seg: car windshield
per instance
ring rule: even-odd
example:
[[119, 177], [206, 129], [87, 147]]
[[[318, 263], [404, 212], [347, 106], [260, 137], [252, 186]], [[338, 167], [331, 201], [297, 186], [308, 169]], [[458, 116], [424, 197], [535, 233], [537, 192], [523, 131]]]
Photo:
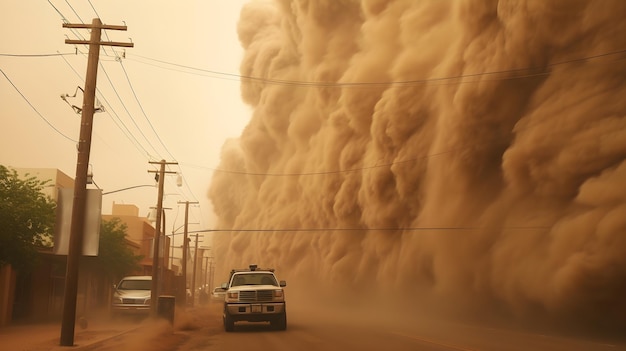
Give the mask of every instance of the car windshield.
[[237, 274], [233, 276], [232, 286], [251, 285], [268, 285], [279, 286], [275, 278], [272, 274], [268, 273], [246, 273], [244, 274]]
[[151, 280], [124, 280], [119, 283], [118, 289], [123, 290], [151, 290]]

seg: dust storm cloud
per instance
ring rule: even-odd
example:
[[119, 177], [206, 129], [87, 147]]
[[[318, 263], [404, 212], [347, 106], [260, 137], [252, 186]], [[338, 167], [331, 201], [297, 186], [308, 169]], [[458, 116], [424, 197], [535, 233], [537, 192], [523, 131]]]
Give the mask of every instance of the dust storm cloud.
[[311, 279], [353, 287], [428, 291], [443, 296], [463, 295], [496, 302], [518, 316], [534, 309], [558, 316], [575, 316], [626, 324], [626, 42], [626, 2], [619, 0], [581, 1], [489, 1], [284, 0], [251, 2], [242, 10], [238, 31], [245, 54], [241, 66], [243, 100], [253, 108], [253, 115], [241, 136], [223, 145], [222, 160], [208, 192], [220, 222], [215, 227], [235, 232], [214, 234], [214, 248], [223, 271], [253, 263], [273, 266], [296, 285]]

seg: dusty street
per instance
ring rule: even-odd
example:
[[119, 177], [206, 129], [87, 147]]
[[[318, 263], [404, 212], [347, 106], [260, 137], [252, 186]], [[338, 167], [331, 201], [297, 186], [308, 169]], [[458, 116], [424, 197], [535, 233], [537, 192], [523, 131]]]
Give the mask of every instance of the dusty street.
[[109, 340], [98, 347], [98, 351], [128, 350], [145, 351], [251, 350], [322, 350], [326, 351], [343, 350], [461, 350], [465, 351], [490, 350], [564, 350], [607, 351], [626, 350], [626, 346], [622, 343], [603, 340], [587, 340], [574, 336], [558, 336], [449, 322], [431, 319], [420, 320], [413, 317], [409, 323], [401, 318], [367, 315], [357, 311], [353, 313], [321, 311], [317, 308], [294, 305], [288, 309], [288, 331], [274, 331], [266, 324], [238, 323], [233, 333], [224, 333], [221, 318], [221, 304], [213, 303], [209, 305], [186, 311], [177, 311], [174, 330], [165, 322], [145, 322], [136, 330]]

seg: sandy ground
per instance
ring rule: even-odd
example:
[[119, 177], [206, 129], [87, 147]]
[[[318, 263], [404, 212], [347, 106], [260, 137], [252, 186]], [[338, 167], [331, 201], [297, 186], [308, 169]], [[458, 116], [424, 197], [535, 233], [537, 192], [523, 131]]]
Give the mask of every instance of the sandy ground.
[[155, 320], [147, 318], [112, 318], [101, 316], [90, 318], [85, 329], [77, 324], [74, 336], [74, 347], [59, 346], [61, 327], [59, 323], [13, 325], [0, 328], [0, 350], [23, 351], [60, 351], [64, 350], [81, 351], [91, 350], [100, 351], [110, 350], [121, 351], [127, 350], [140, 351], [174, 351], [190, 342], [191, 334], [208, 335], [214, 335], [222, 330], [222, 326], [220, 314], [221, 304], [206, 305], [191, 309], [176, 309], [175, 314], [174, 327], [168, 321], [161, 319]]

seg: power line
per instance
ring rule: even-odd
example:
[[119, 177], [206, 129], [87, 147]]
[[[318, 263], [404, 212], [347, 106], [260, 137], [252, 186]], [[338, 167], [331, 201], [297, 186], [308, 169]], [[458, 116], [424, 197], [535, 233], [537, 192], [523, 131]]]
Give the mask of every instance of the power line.
[[159, 153], [146, 136], [143, 131], [139, 126], [128, 109], [124, 101], [119, 94], [112, 81], [107, 71], [101, 63], [100, 66], [115, 94], [124, 109], [132, 122], [139, 132], [143, 138], [153, 150], [158, 157]]
[[70, 4], [68, 0], [65, 0], [66, 4], [69, 6], [72, 11], [76, 16], [79, 20], [80, 22], [84, 24], [84, 22], [80, 16], [75, 10], [71, 4]]
[[140, 185], [132, 186], [124, 188], [106, 192], [103, 192], [102, 195], [106, 195], [124, 191], [137, 188], [144, 187], [156, 187], [156, 185], [144, 184], [146, 185]]
[[[88, 2], [90, 6], [95, 14], [97, 18], [101, 18], [91, 1], [92, 0], [88, 0]], [[103, 32], [105, 33], [103, 33], [108, 41], [111, 41], [106, 31]], [[114, 52], [112, 53], [116, 53], [115, 49], [114, 47], [110, 47], [110, 49]], [[104, 47], [102, 48], [104, 53], [107, 54], [106, 48]], [[79, 18], [80, 20], [80, 17]]]
[[358, 172], [379, 168], [387, 168], [397, 164], [410, 163], [417, 161], [452, 153], [464, 149], [465, 146], [454, 149], [428, 154], [418, 157], [393, 162], [389, 162], [367, 166], [353, 168], [342, 170], [319, 171], [313, 172], [281, 173], [264, 173], [229, 170], [214, 168], [198, 165], [187, 164], [187, 166], [209, 170], [211, 171], [225, 173], [238, 175], [257, 176], [279, 177], [302, 176], [308, 176], [325, 175]]
[[[149, 153], [137, 139], [115, 111], [110, 103], [102, 93], [98, 87], [97, 90], [100, 96], [108, 105], [107, 111], [111, 110], [117, 119], [112, 118], [113, 121], [122, 132], [141, 153], [141, 149], [148, 156], [148, 160], [151, 158]], [[99, 64], [108, 81], [119, 100], [122, 106], [139, 132], [158, 157], [155, 158], [161, 158], [158, 152], [150, 142], [141, 129], [137, 124], [119, 95], [115, 86], [107, 73], [106, 68], [100, 62]], [[68, 23], [67, 18], [48, 0], [50, 4], [61, 17], [65, 23]], [[80, 77], [78, 73], [64, 57], [65, 61], [76, 74]], [[81, 38], [80, 33], [76, 33], [73, 28], [72, 31], [77, 37]], [[97, 12], [91, 3], [92, 8], [97, 15]], [[108, 34], [104, 30], [104, 34], [108, 39]], [[80, 16], [74, 11], [77, 16], [80, 20]], [[106, 52], [105, 48], [103, 46], [102, 49]], [[80, 52], [77, 47], [76, 52]], [[82, 51], [81, 54], [85, 55]], [[120, 126], [120, 122], [123, 127]]]
[[[48, 1], [48, 2], [50, 5], [55, 11], [60, 16], [63, 23], [70, 23], [69, 21], [57, 7], [49, 0]], [[71, 33], [73, 33], [76, 37], [84, 40], [85, 39], [80, 33], [80, 32], [73, 28], [70, 28]]]
[[[117, 113], [108, 100], [105, 95], [104, 96], [98, 87], [97, 89], [99, 98], [104, 101], [107, 105], [105, 113], [110, 116], [112, 121], [114, 122], [117, 127], [131, 143], [138, 150], [140, 154], [148, 156], [151, 155], [135, 137]], [[75, 75], [81, 79], [83, 79], [81, 75], [74, 68], [64, 57], [62, 57], [65, 62], [75, 74]]]
[[64, 23], [69, 23], [69, 21], [67, 19], [58, 9], [50, 0], [48, 0], [48, 2], [53, 9], [59, 14]]
[[[170, 71], [177, 72], [203, 77], [209, 77], [217, 79], [233, 81], [234, 82], [241, 83], [240, 78], [236, 75], [233, 74], [232, 77], [226, 77], [232, 74], [224, 73], [216, 73], [212, 75], [210, 74], [197, 73], [192, 71], [187, 70], [170, 68], [158, 65], [158, 64], [151, 63], [138, 60], [132, 56], [126, 58], [129, 60], [134, 61], [142, 64], [151, 66]], [[219, 76], [221, 75], [227, 75], [225, 76]], [[198, 70], [200, 69], [195, 69]]]
[[99, 15], [91, 1], [92, 0], [88, 0], [88, 2], [94, 12], [96, 16], [96, 17], [100, 18], [100, 15]]
[[0, 53], [0, 56], [5, 57], [46, 57], [63, 56], [67, 56], [71, 55], [73, 56], [78, 54], [78, 52], [68, 53], [60, 53], [56, 52], [58, 53], [35, 54], [16, 54], [4, 53]]
[[226, 232], [261, 233], [265, 233], [269, 232], [274, 233], [291, 233], [314, 232], [362, 232], [385, 231], [406, 231], [410, 232], [433, 231], [479, 231], [483, 230], [492, 231], [496, 230], [517, 231], [515, 230], [523, 231], [546, 230], [550, 229], [550, 226], [513, 226], [497, 227], [459, 226], [457, 227], [452, 226], [448, 227], [392, 227], [370, 228], [298, 228], [280, 229], [282, 228], [266, 229], [237, 228], [231, 229], [205, 229], [190, 231], [188, 233]]
[[0, 71], [8, 81], [18, 93], [35, 112], [39, 117], [43, 120], [56, 132], [68, 140], [73, 142], [76, 143], [77, 141], [68, 136], [55, 127], [47, 118], [43, 116], [18, 88], [2, 69], [0, 69]]
[[[139, 55], [135, 56], [156, 62], [177, 67], [220, 76], [240, 79], [242, 83], [253, 82], [281, 85], [312, 87], [350, 87], [369, 86], [373, 87], [384, 86], [406, 86], [421, 85], [429, 83], [445, 83], [456, 84], [476, 82], [478, 81], [463, 82], [462, 79], [475, 78], [486, 76], [495, 76], [514, 73], [521, 74], [517, 76], [501, 77], [495, 78], [495, 80], [502, 80], [519, 79], [540, 76], [550, 74], [549, 69], [559, 66], [575, 63], [580, 63], [610, 56], [620, 55], [626, 53], [626, 49], [624, 49], [578, 58], [551, 63], [544, 66], [533, 66], [503, 70], [482, 72], [452, 76], [396, 81], [366, 82], [337, 82], [284, 80], [229, 73], [205, 69], [171, 62]], [[143, 63], [142, 61], [135, 60], [138, 62]]]
[[[113, 50], [115, 54], [115, 61], [119, 61], [124, 74], [137, 103], [152, 131], [167, 153], [173, 158], [173, 156], [167, 147], [163, 142], [150, 121], [135, 91], [128, 74], [117, 53]], [[123, 127], [114, 119], [113, 120], [117, 126], [134, 145], [134, 146], [142, 149], [148, 156], [150, 155], [133, 134], [115, 111], [99, 89], [97, 90], [102, 98], [110, 107], [106, 111], [111, 110]], [[111, 86], [131, 120], [144, 139], [158, 156], [158, 152], [137, 124], [135, 120], [130, 113], [128, 109], [119, 95], [113, 83], [104, 66], [101, 63], [100, 65], [107, 78]], [[193, 192], [189, 186], [188, 182], [185, 181], [185, 185], [190, 194], [195, 199]], [[89, 3], [96, 16], [100, 17], [93, 4], [90, 0]], [[78, 15], [72, 6], [68, 2], [68, 4], [74, 13], [82, 22], [82, 18]], [[55, 7], [50, 3], [64, 20], [67, 18]], [[65, 60], [72, 70], [80, 77], [80, 76], [69, 63]], [[105, 30], [104, 34], [108, 39], [108, 34]], [[104, 53], [106, 54], [106, 51], [103, 46]], [[76, 51], [78, 54], [78, 49]]]
[[[114, 92], [133, 123], [144, 139], [156, 154], [157, 158], [162, 158], [156, 148], [152, 144], [138, 125], [121, 98], [114, 85], [104, 66], [100, 62], [100, 67], [101, 67]], [[138, 98], [131, 83], [127, 73], [118, 56], [116, 54], [116, 61], [119, 61], [121, 65], [134, 97], [153, 132], [167, 153], [173, 158], [174, 158], [163, 142], [147, 117], [143, 107]], [[69, 2], [65, 0], [67, 4], [83, 24], [84, 22]], [[65, 21], [66, 17], [48, 0], [50, 4]], [[91, 1], [88, 1], [95, 14], [99, 17], [97, 12]], [[120, 119], [120, 121], [132, 136], [130, 131]], [[108, 38], [108, 33], [104, 31], [105, 36]], [[148, 156], [150, 154], [142, 147]]]
[[[549, 74], [548, 68], [575, 63], [581, 63], [587, 61], [626, 53], [626, 49], [579, 58], [548, 64], [543, 67], [529, 67], [505, 70], [493, 71], [453, 76], [420, 79], [416, 80], [369, 82], [326, 82], [283, 80], [242, 75], [211, 70], [170, 62], [139, 55], [134, 55], [149, 60], [173, 66], [224, 77], [230, 78], [236, 81], [246, 82], [246, 80], [271, 84], [303, 86], [326, 87], [374, 86], [395, 85], [400, 85], [404, 86], [416, 84], [421, 84], [437, 82], [442, 82], [493, 75], [498, 75], [510, 73], [528, 73], [516, 76], [495, 78], [495, 80], [505, 80], [526, 78], [546, 75]], [[0, 53], [0, 56], [11, 57], [40, 57], [73, 55], [77, 53], [24, 54]], [[165, 69], [171, 70], [171, 69], [128, 58], [140, 63], [146, 64]], [[454, 82], [450, 84], [474, 83], [478, 81], [466, 81], [464, 82]], [[179, 70], [174, 70], [182, 73], [195, 74], [191, 72]], [[119, 61], [119, 56], [115, 55], [116, 60]]]
[[[101, 98], [109, 105], [107, 111], [110, 109], [116, 117], [118, 121], [122, 124], [123, 128], [120, 125], [113, 117], [112, 119], [115, 124], [139, 151], [143, 150], [144, 154], [149, 156], [150, 154], [133, 135], [133, 134], [112, 107], [106, 98], [102, 93], [98, 87], [97, 90]], [[65, 24], [69, 22], [64, 14], [48, 0], [48, 2], [60, 16]], [[115, 87], [109, 77], [103, 65], [100, 64], [114, 91], [117, 94]], [[66, 63], [74, 72], [79, 78], [82, 78], [80, 74], [76, 71], [70, 63], [62, 57]], [[84, 38], [75, 29], [71, 28], [70, 29], [75, 36], [79, 38]], [[124, 104], [122, 99], [120, 97], [120, 101], [134, 123], [134, 121], [128, 110]], [[146, 140], [156, 153], [158, 153], [146, 138]], [[86, 55], [81, 52], [77, 48], [76, 53], [80, 52], [82, 55]], [[91, 5], [93, 10], [97, 13], [92, 3]], [[104, 31], [105, 36], [108, 38], [108, 33]], [[141, 134], [144, 135], [140, 128], [138, 128]], [[82, 20], [74, 10], [74, 12], [78, 16], [82, 23]], [[103, 46], [102, 49], [106, 52], [105, 48]], [[125, 129], [128, 133], [128, 134], [123, 130]]]
[[[362, 233], [369, 232], [440, 232], [444, 231], [449, 232], [503, 231], [543, 231], [551, 229], [551, 226], [515, 226], [493, 227], [467, 226], [450, 226], [448, 227], [392, 227], [370, 228], [294, 228], [284, 229], [278, 228], [274, 229], [270, 228], [260, 229], [247, 228], [243, 229], [210, 229], [188, 230], [188, 234], [209, 233], [213, 232], [218, 233], [317, 233], [348, 232]], [[183, 232], [175, 232], [166, 235], [169, 236], [183, 235]], [[141, 239], [135, 241], [151, 241], [152, 238]]]
[[119, 62], [123, 72], [126, 78], [132, 93], [141, 111], [152, 131], [156, 136], [161, 145], [165, 150], [171, 159], [176, 159], [175, 158], [165, 145], [156, 131], [154, 127], [150, 121], [134, 89], [127, 72], [121, 60]]

